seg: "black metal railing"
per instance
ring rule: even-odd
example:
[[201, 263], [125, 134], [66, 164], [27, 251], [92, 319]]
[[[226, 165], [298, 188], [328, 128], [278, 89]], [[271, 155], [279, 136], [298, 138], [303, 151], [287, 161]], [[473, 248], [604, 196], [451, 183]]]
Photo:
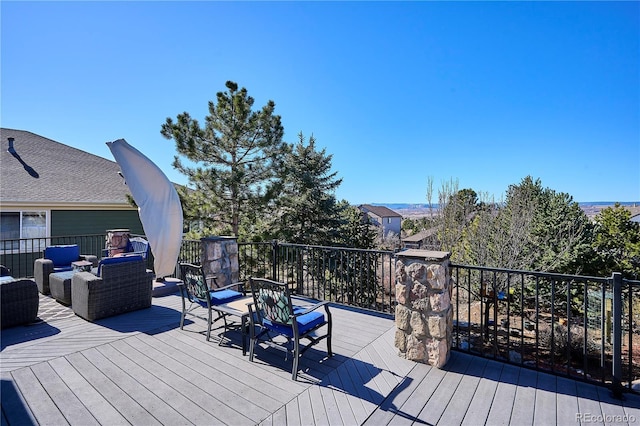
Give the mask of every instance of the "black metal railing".
[[351, 305], [387, 313], [394, 312], [395, 305], [394, 274], [395, 262], [393, 252], [387, 251], [281, 243], [280, 242], [239, 243], [240, 278], [246, 280], [250, 276], [266, 277], [288, 283], [295, 293], [313, 298]]
[[637, 281], [622, 280], [619, 274], [604, 278], [510, 270], [451, 264], [451, 273], [454, 284], [451, 298], [454, 311], [453, 343], [456, 349], [520, 365], [588, 381], [609, 384], [618, 389], [623, 384], [630, 390], [632, 381], [640, 376], [640, 359], [636, 359], [640, 351], [640, 331], [638, 327], [638, 308], [640, 288]]
[[[616, 391], [631, 389], [631, 382], [640, 379], [640, 281], [624, 279], [619, 273], [607, 278], [500, 269], [451, 263], [453, 323], [452, 338], [455, 349], [494, 359], [573, 378], [609, 385]], [[392, 315], [395, 311], [395, 252], [281, 243], [273, 242], [242, 242], [238, 244], [238, 259], [241, 281], [251, 276], [265, 277], [288, 283], [297, 294], [372, 310]], [[47, 244], [79, 244], [81, 253], [100, 256], [105, 240], [105, 234], [0, 241], [0, 263], [10, 268], [15, 277], [33, 277], [33, 260], [41, 256]], [[183, 240], [179, 262], [201, 263], [202, 249], [201, 240]], [[149, 256], [149, 266], [153, 267], [153, 259]]]
[[[34, 261], [42, 257], [44, 251], [47, 246], [58, 245], [77, 244], [81, 255], [92, 255], [102, 258], [104, 253], [106, 237], [106, 234], [95, 234], [91, 235], [56, 236], [45, 238], [29, 238], [4, 240], [0, 240], [0, 263], [11, 270], [11, 274], [15, 277], [32, 278], [33, 276]], [[153, 254], [150, 252], [147, 257], [146, 262], [148, 268], [153, 269]], [[139, 236], [144, 237], [144, 235], [131, 234], [131, 236]]]

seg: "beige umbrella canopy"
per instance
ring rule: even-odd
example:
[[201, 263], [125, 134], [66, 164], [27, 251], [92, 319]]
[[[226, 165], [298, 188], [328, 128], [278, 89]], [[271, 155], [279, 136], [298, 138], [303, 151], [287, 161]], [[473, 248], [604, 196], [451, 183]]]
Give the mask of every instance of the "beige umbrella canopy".
[[183, 221], [183, 215], [180, 200], [174, 186], [158, 166], [122, 138], [113, 142], [106, 142], [120, 168], [126, 183], [138, 207], [140, 219], [154, 257], [154, 272], [159, 279], [173, 274], [178, 258], [182, 241]]

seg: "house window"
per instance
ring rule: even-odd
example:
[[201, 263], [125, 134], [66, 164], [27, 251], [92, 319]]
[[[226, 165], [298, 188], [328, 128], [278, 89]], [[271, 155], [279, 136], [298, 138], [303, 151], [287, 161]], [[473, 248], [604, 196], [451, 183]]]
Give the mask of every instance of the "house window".
[[46, 245], [47, 229], [47, 213], [43, 211], [25, 211], [23, 212], [4, 212], [0, 213], [0, 240], [2, 244], [0, 251], [4, 252], [8, 251], [33, 252], [43, 251]]

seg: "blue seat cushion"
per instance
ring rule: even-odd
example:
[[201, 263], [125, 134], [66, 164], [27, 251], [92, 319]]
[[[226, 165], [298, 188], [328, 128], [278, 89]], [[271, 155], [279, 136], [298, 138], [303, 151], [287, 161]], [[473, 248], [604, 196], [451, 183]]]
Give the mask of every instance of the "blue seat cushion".
[[210, 295], [212, 304], [217, 305], [228, 303], [237, 299], [243, 297], [242, 293], [228, 289], [223, 290], [215, 291], [210, 291]]
[[58, 267], [54, 266], [53, 270], [55, 273], [60, 272], [72, 271], [74, 267], [70, 266], [62, 266]]
[[[297, 317], [298, 330], [301, 335], [304, 334], [325, 322], [324, 313], [314, 311]], [[269, 329], [289, 337], [293, 337], [293, 326], [274, 323], [264, 318], [264, 325]], [[302, 310], [305, 308], [303, 308], [294, 307], [294, 312]]]
[[74, 244], [72, 245], [61, 245], [49, 246], [45, 248], [44, 254], [44, 258], [51, 260], [53, 263], [54, 267], [61, 267], [70, 266], [72, 262], [79, 260], [80, 257], [78, 245]]

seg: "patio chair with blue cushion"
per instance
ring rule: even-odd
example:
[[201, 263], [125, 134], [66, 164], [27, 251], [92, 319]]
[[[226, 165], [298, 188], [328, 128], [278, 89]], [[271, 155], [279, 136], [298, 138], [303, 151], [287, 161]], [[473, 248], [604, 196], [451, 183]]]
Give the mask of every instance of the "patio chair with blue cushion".
[[49, 279], [50, 274], [59, 272], [72, 271], [73, 269], [72, 263], [76, 261], [83, 260], [91, 262], [93, 266], [97, 266], [98, 262], [97, 256], [91, 255], [81, 255], [77, 244], [59, 245], [47, 246], [44, 251], [42, 258], [39, 258], [34, 261], [34, 276], [39, 292], [46, 295], [50, 294]]
[[139, 237], [133, 237], [129, 239], [130, 251], [132, 253], [142, 256], [143, 259], [146, 259], [148, 255], [150, 246], [148, 241], [146, 239]]
[[[212, 324], [221, 319], [224, 321], [224, 331], [228, 330], [230, 325], [227, 322], [227, 314], [215, 310], [216, 305], [221, 305], [231, 302], [244, 296], [244, 288], [243, 283], [235, 283], [222, 287], [218, 287], [215, 276], [206, 277], [202, 267], [203, 266], [186, 263], [180, 263], [180, 267], [182, 282], [178, 284], [181, 292], [182, 300], [182, 311], [180, 324], [180, 328], [183, 329], [185, 317], [188, 315], [207, 320], [207, 341], [210, 340]], [[199, 308], [203, 308], [207, 309], [208, 315], [205, 319], [193, 311]], [[217, 317], [213, 319], [213, 311], [216, 311]], [[221, 338], [219, 344], [223, 343]], [[240, 291], [234, 290], [237, 287]]]
[[[251, 330], [250, 353], [249, 358], [252, 362], [256, 346], [260, 339], [266, 336], [268, 345], [293, 354], [292, 379], [297, 380], [299, 359], [306, 350], [323, 340], [327, 339], [327, 356], [332, 357], [331, 341], [332, 321], [328, 302], [321, 302], [308, 306], [294, 306], [287, 284], [259, 278], [249, 278], [250, 286], [253, 294], [254, 304], [249, 306], [250, 312]], [[273, 340], [272, 334], [284, 336], [287, 340], [284, 345], [278, 343]], [[325, 334], [318, 333], [319, 329], [324, 326], [328, 327]], [[309, 343], [301, 346], [301, 339], [307, 339]], [[317, 311], [320, 307], [324, 308], [325, 313]], [[255, 334], [256, 326], [260, 332]]]

